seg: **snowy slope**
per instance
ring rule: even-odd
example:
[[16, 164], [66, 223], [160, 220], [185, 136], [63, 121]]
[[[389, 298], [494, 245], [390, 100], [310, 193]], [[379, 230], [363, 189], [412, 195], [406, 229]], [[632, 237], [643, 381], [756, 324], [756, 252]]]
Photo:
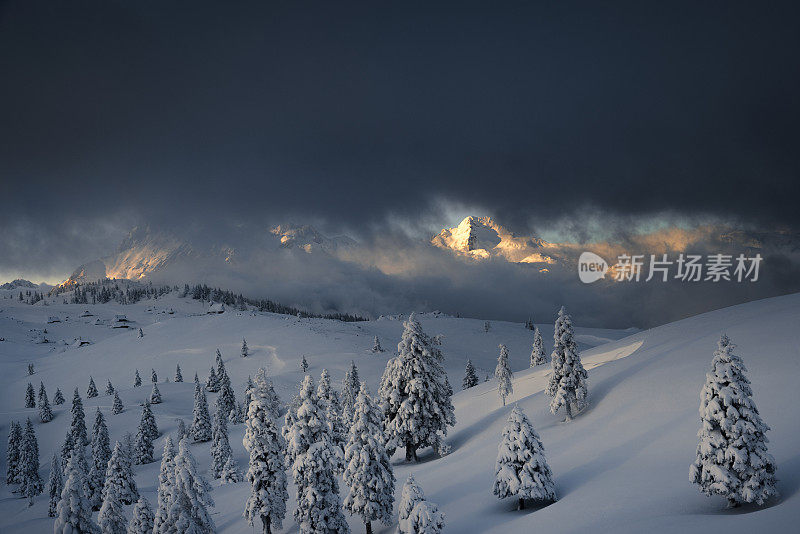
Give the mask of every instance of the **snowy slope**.
[[[412, 471], [429, 497], [447, 514], [447, 532], [527, 532], [535, 530], [571, 532], [597, 526], [615, 531], [640, 532], [644, 530], [745, 531], [758, 526], [771, 530], [800, 519], [798, 490], [800, 483], [800, 419], [797, 408], [800, 395], [794, 384], [798, 375], [800, 294], [725, 309], [629, 336], [620, 331], [577, 328], [589, 381], [592, 407], [568, 425], [548, 413], [543, 392], [547, 370], [527, 370], [532, 335], [519, 324], [495, 322], [486, 334], [481, 321], [428, 314], [420, 318], [427, 333], [445, 335], [442, 346], [451, 383], [458, 391], [466, 358], [472, 358], [481, 378], [492, 372], [500, 341], [509, 346], [515, 376], [513, 401], [519, 403], [542, 436], [561, 500], [549, 506], [517, 513], [512, 502], [499, 501], [491, 493], [494, 460], [501, 427], [510, 407], [502, 408], [493, 380], [454, 397], [458, 423], [447, 438], [454, 451], [442, 459], [424, 449], [421, 466], [404, 464], [400, 453], [394, 458], [398, 487]], [[69, 423], [68, 406], [75, 385], [84, 396], [90, 372], [102, 391], [108, 378], [119, 390], [126, 412], [111, 416], [109, 396], [84, 400], [88, 423], [97, 405], [106, 413], [112, 440], [135, 428], [141, 411], [137, 404], [150, 394], [149, 369], [157, 369], [164, 403], [153, 407], [161, 433], [174, 432], [176, 417], [191, 418], [193, 376], [196, 371], [204, 381], [217, 347], [221, 348], [237, 396], [241, 399], [243, 381], [260, 366], [266, 366], [285, 402], [301, 378], [299, 360], [305, 354], [315, 379], [326, 366], [337, 385], [352, 358], [374, 392], [389, 353], [370, 354], [373, 336], [378, 334], [385, 349], [393, 350], [402, 329], [401, 321], [391, 319], [353, 323], [244, 312], [206, 315], [198, 302], [171, 296], [134, 305], [28, 305], [0, 298], [0, 401], [0, 452], [4, 458], [9, 420], [37, 417], [37, 410], [23, 408], [25, 385], [43, 380], [51, 397], [60, 386], [68, 403], [55, 409], [55, 421], [35, 425], [41, 449], [42, 476], [46, 478], [51, 454], [59, 447]], [[698, 394], [718, 335], [727, 330], [748, 365], [757, 403], [766, 422], [773, 427], [771, 450], [777, 461], [782, 501], [764, 510], [725, 511], [722, 500], [706, 498], [687, 482], [696, 443]], [[52, 529], [44, 494], [31, 508], [0, 484], [0, 532], [45, 532]], [[214, 519], [221, 532], [252, 532], [240, 515], [248, 492], [247, 483], [215, 487]], [[139, 488], [153, 504], [159, 461], [136, 469]], [[94, 324], [97, 317], [108, 319], [121, 312], [144, 329], [145, 337], [137, 340], [136, 328], [125, 331]], [[246, 464], [242, 425], [231, 426], [231, 443], [240, 468]], [[209, 468], [209, 443], [191, 446], [201, 468]], [[30, 341], [45, 326], [51, 339], [63, 339], [69, 345], [35, 344]], [[162, 383], [173, 376], [176, 362], [181, 365], [186, 383]], [[297, 531], [290, 517], [294, 496], [290, 486], [290, 502], [284, 531]], [[547, 350], [552, 347], [552, 325], [542, 325]], [[143, 388], [132, 388], [133, 372], [137, 367], [144, 380]], [[77, 349], [69, 344], [78, 335], [94, 343]], [[239, 358], [242, 337], [246, 337], [252, 356]], [[33, 361], [38, 372], [27, 377], [26, 364]], [[44, 324], [50, 315], [59, 315], [60, 323]], [[355, 521], [350, 521], [355, 532], [364, 529]], [[79, 318], [87, 308], [95, 317]], [[158, 456], [164, 436], [155, 441]]]

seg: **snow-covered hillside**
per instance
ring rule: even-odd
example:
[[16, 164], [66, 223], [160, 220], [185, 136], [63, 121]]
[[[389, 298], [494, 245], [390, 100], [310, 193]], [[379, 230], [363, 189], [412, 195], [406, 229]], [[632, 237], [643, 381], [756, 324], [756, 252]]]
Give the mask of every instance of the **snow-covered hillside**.
[[[509, 405], [503, 408], [493, 379], [454, 396], [457, 423], [447, 438], [453, 452], [441, 459], [428, 449], [420, 451], [421, 464], [406, 464], [400, 451], [393, 459], [398, 488], [412, 471], [427, 495], [446, 515], [448, 532], [576, 532], [596, 528], [617, 532], [668, 531], [776, 531], [800, 520], [800, 413], [800, 392], [795, 384], [800, 373], [800, 294], [728, 308], [639, 333], [577, 328], [582, 357], [589, 374], [590, 407], [567, 425], [549, 413], [543, 392], [548, 368], [528, 369], [532, 333], [520, 324], [494, 322], [486, 333], [483, 321], [430, 314], [419, 316], [427, 334], [441, 334], [446, 369], [453, 387], [458, 391], [467, 357], [472, 359], [481, 380], [493, 371], [500, 342], [509, 346], [515, 389]], [[288, 401], [302, 377], [300, 362], [304, 355], [315, 378], [327, 367], [338, 385], [352, 359], [373, 391], [403, 328], [398, 318], [353, 323], [236, 311], [207, 315], [201, 303], [175, 295], [127, 306], [114, 304], [30, 306], [13, 299], [14, 291], [0, 293], [0, 326], [0, 450], [4, 459], [9, 422], [32, 417], [39, 441], [42, 477], [46, 479], [51, 455], [59, 448], [69, 425], [69, 400], [75, 387], [80, 389], [89, 423], [98, 405], [107, 417], [112, 441], [135, 429], [142, 409], [138, 406], [150, 392], [149, 370], [157, 370], [163, 403], [152, 407], [162, 436], [154, 443], [158, 457], [166, 434], [175, 432], [177, 417], [190, 421], [194, 372], [204, 381], [214, 361], [214, 350], [220, 347], [238, 399], [242, 398], [245, 379], [263, 365], [273, 378], [282, 401]], [[699, 394], [717, 340], [721, 332], [728, 332], [748, 366], [757, 404], [766, 423], [772, 426], [770, 451], [777, 460], [781, 499], [762, 509], [724, 510], [724, 500], [704, 497], [688, 481], [688, 467], [695, 455]], [[560, 499], [548, 506], [516, 512], [514, 499], [499, 501], [491, 492], [497, 446], [504, 421], [514, 402], [525, 411], [542, 438]], [[52, 529], [44, 494], [30, 507], [5, 485], [0, 486], [0, 532], [46, 532]], [[249, 490], [248, 484], [215, 485], [213, 517], [220, 532], [253, 532], [241, 515]], [[37, 388], [41, 380], [51, 397], [58, 386], [67, 398], [67, 404], [54, 407], [55, 420], [39, 424], [36, 409], [24, 409], [25, 388], [30, 381]], [[111, 415], [111, 397], [84, 398], [91, 374], [102, 392], [107, 379], [115, 385], [126, 408], [122, 414]], [[154, 504], [159, 463], [135, 467], [139, 490]], [[230, 427], [235, 458], [241, 468], [248, 458], [242, 444], [243, 424]], [[191, 445], [203, 471], [210, 466], [209, 443]], [[285, 532], [298, 530], [291, 517], [295, 497], [291, 483]], [[116, 314], [126, 314], [133, 328], [113, 329], [109, 324]], [[552, 324], [542, 324], [546, 350], [552, 348]], [[163, 382], [174, 375], [176, 363], [181, 365], [185, 383]], [[370, 353], [376, 335], [388, 353]], [[145, 386], [132, 388], [135, 368], [141, 372]], [[251, 356], [242, 359], [238, 352], [245, 337]], [[46, 327], [46, 338], [58, 343], [36, 344]], [[349, 523], [356, 533], [364, 528], [356, 518]], [[27, 364], [33, 362], [37, 374], [28, 377]], [[377, 533], [394, 529], [376, 525]], [[82, 346], [75, 338], [92, 342]]]

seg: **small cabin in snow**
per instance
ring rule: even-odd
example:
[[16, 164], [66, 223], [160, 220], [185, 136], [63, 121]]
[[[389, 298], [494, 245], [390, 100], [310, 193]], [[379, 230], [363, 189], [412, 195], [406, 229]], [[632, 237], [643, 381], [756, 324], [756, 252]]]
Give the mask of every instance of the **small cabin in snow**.
[[61, 321], [59, 317], [57, 316], [50, 316], [48, 319], [47, 323], [51, 324], [54, 323], [60, 323]]
[[81, 317], [90, 317], [94, 315], [89, 311], [89, 310], [85, 310], [80, 316]]
[[130, 322], [124, 314], [118, 314], [114, 316], [114, 320], [111, 324], [112, 328], [128, 328]]
[[225, 312], [225, 308], [223, 303], [212, 303], [206, 313], [209, 314], [220, 314]]

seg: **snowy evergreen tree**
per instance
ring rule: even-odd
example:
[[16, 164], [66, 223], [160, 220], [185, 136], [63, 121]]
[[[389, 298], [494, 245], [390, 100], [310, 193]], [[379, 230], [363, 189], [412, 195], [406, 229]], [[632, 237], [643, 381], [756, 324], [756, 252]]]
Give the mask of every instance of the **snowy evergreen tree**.
[[378, 337], [377, 334], [374, 338], [372, 352], [375, 353], [380, 353], [384, 352], [384, 350], [381, 345]]
[[495, 376], [498, 380], [498, 393], [502, 400], [504, 406], [505, 406], [507, 397], [513, 394], [513, 374], [510, 368], [508, 358], [509, 355], [507, 347], [503, 344], [499, 345], [500, 351], [495, 372]]
[[566, 412], [566, 421], [571, 420], [573, 415], [581, 410], [586, 406], [587, 398], [587, 388], [585, 380], [588, 376], [581, 362], [573, 330], [571, 319], [563, 307], [559, 311], [554, 330], [554, 347], [551, 357], [552, 371], [545, 393], [552, 398], [550, 405], [551, 412], [555, 415], [562, 406]]
[[343, 418], [348, 428], [352, 418], [353, 408], [360, 389], [360, 380], [357, 367], [351, 359], [351, 364], [349, 369], [345, 373], [342, 384], [342, 408]]
[[102, 489], [105, 484], [105, 474], [108, 462], [112, 454], [108, 430], [103, 414], [98, 407], [93, 425], [91, 446], [92, 452], [92, 464], [88, 475], [89, 485], [93, 493], [87, 496], [89, 499], [93, 509], [99, 509], [101, 503]]
[[35, 408], [36, 406], [35, 391], [33, 385], [29, 382], [26, 389], [25, 402], [25, 408]]
[[251, 491], [243, 514], [251, 526], [259, 518], [265, 534], [271, 533], [272, 527], [281, 528], [286, 511], [286, 503], [288, 499], [286, 474], [284, 469], [285, 461], [285, 442], [278, 429], [276, 420], [278, 400], [263, 368], [258, 371], [253, 387], [249, 389], [251, 396], [246, 422], [246, 427], [243, 443], [249, 454], [249, 466], [246, 477], [251, 486]]
[[210, 370], [209, 376], [206, 382], [206, 390], [210, 392], [219, 392], [219, 385], [216, 372], [213, 366]]
[[127, 490], [122, 492], [122, 502], [126, 505], [132, 504], [140, 497], [134, 476], [133, 463], [133, 452], [134, 448], [133, 439], [129, 432], [124, 435], [121, 444], [119, 466], [122, 473], [121, 480], [127, 483]]
[[309, 367], [309, 365], [306, 359], [305, 355], [302, 356], [301, 365], [301, 371], [304, 373], [306, 373]]
[[61, 392], [60, 388], [57, 388], [53, 398], [53, 404], [56, 405], [60, 405], [64, 404], [65, 400], [65, 399], [62, 392]]
[[412, 472], [408, 477], [402, 488], [401, 497], [398, 508], [398, 530], [402, 533], [407, 533], [411, 532], [409, 523], [409, 519], [414, 509], [417, 504], [424, 501], [424, 493], [422, 488], [417, 484]]
[[157, 383], [153, 383], [153, 386], [150, 398], [149, 400], [150, 404], [160, 404], [162, 401], [161, 395], [159, 389], [157, 385]]
[[211, 488], [198, 472], [196, 462], [189, 449], [187, 439], [182, 439], [179, 445], [179, 451], [175, 459], [175, 485], [172, 492], [169, 511], [165, 524], [161, 524], [162, 532], [166, 525], [168, 533], [178, 532], [192, 534], [215, 532], [216, 528], [207, 508], [215, 504], [210, 495]]
[[116, 442], [114, 449], [107, 465], [105, 476], [105, 483], [103, 487], [103, 500], [104, 502], [109, 494], [113, 494], [120, 504], [130, 505], [138, 499], [138, 490], [134, 493], [132, 489], [130, 476], [133, 475], [129, 468], [129, 461], [124, 443]]
[[317, 391], [317, 395], [321, 406], [325, 410], [328, 422], [331, 437], [335, 445], [339, 447], [342, 458], [344, 454], [344, 448], [347, 438], [348, 426], [344, 424], [342, 417], [342, 411], [338, 393], [331, 386], [330, 374], [327, 369], [323, 369]]
[[293, 479], [297, 487], [297, 506], [294, 515], [302, 533], [335, 532], [345, 533], [350, 531], [342, 513], [338, 485], [335, 474], [340, 468], [342, 460], [332, 439], [329, 425], [324, 407], [320, 405], [311, 376], [306, 375], [300, 390], [300, 406], [294, 414], [294, 423], [288, 432], [287, 453], [292, 463], [291, 467]]
[[124, 472], [119, 465], [121, 453], [121, 446], [118, 441], [107, 466], [106, 480], [102, 493], [102, 504], [97, 521], [103, 534], [125, 534], [127, 530], [127, 520], [123, 508], [123, 498], [126, 494], [128, 487], [127, 481], [123, 480], [121, 476]]
[[73, 441], [82, 445], [88, 445], [89, 443], [82, 400], [80, 396], [77, 388], [75, 388], [72, 402], [71, 413], [72, 417], [70, 426], [73, 437]]
[[49, 502], [48, 515], [51, 517], [56, 517], [58, 504], [60, 500], [64, 484], [61, 465], [58, 455], [54, 453], [51, 462], [51, 468], [48, 480], [47, 486], [49, 497]]
[[155, 370], [151, 368], [151, 381], [154, 385], [155, 384], [159, 381], [158, 380], [157, 374]]
[[212, 463], [211, 470], [211, 475], [215, 478], [220, 478], [226, 463], [232, 454], [228, 436], [227, 417], [224, 413], [224, 408], [221, 402], [221, 397], [218, 397], [213, 422], [211, 452]]
[[189, 434], [186, 427], [185, 422], [182, 418], [178, 418], [177, 421], [176, 435], [178, 440], [182, 439], [189, 436]]
[[133, 459], [135, 464], [146, 464], [153, 461], [153, 454], [154, 450], [153, 441], [158, 434], [157, 428], [155, 425], [155, 419], [150, 408], [149, 402], [145, 402], [140, 421], [134, 440]]
[[32, 375], [35, 374], [34, 364], [33, 363], [29, 363], [27, 368], [28, 372], [28, 375]]
[[57, 514], [54, 526], [54, 534], [99, 534], [98, 526], [92, 521], [92, 511], [85, 492], [85, 474], [79, 466], [79, 455], [71, 455], [66, 470], [66, 478], [57, 509]]
[[220, 478], [222, 484], [228, 484], [241, 482], [243, 479], [242, 475], [238, 468], [237, 464], [232, 456], [230, 456], [223, 467]]
[[139, 373], [138, 369], [135, 370], [134, 387], [140, 387], [142, 384], [142, 380]]
[[713, 357], [711, 370], [706, 376], [706, 381], [701, 393], [700, 413], [702, 425], [698, 433], [699, 441], [696, 460], [690, 467], [690, 481], [700, 486], [700, 490], [707, 495], [720, 495], [726, 498], [730, 507], [754, 502], [761, 506], [770, 496], [777, 495], [775, 472], [776, 468], [775, 460], [767, 450], [768, 440], [765, 435], [769, 428], [763, 421], [752, 398], [752, 391], [749, 380], [745, 375], [747, 370], [741, 358], [734, 353], [735, 346], [726, 335], [722, 335]]
[[244, 418], [246, 418], [248, 412], [251, 399], [251, 394], [250, 390], [255, 386], [250, 375], [248, 377], [245, 387], [245, 405]]
[[366, 383], [362, 383], [354, 408], [354, 412], [345, 450], [345, 462], [344, 481], [350, 490], [342, 506], [352, 515], [358, 515], [365, 524], [367, 533], [372, 534], [371, 521], [380, 521], [387, 525], [391, 525], [395, 482], [392, 466], [385, 448], [385, 438], [382, 428], [383, 413], [369, 394]]
[[234, 404], [235, 408], [231, 411], [228, 418], [228, 422], [232, 425], [236, 425], [244, 423], [246, 410], [245, 406], [242, 402], [241, 404]]
[[143, 338], [144, 336], [144, 334], [142, 329], [141, 326], [138, 330], [137, 337], [139, 339]]
[[437, 504], [424, 500], [416, 504], [412, 511], [408, 520], [409, 532], [416, 534], [438, 534], [442, 532], [445, 526], [445, 518], [444, 514], [440, 512]]
[[484, 326], [484, 332], [487, 333], [489, 332], [491, 328], [491, 324], [489, 321], [485, 321]]
[[447, 427], [455, 424], [454, 409], [451, 400], [452, 390], [442, 365], [443, 358], [441, 353], [422, 330], [423, 329], [412, 313], [405, 323], [401, 341], [398, 345], [398, 355], [389, 361], [381, 379], [379, 396], [382, 400], [387, 438], [387, 450], [391, 456], [398, 447], [405, 447], [407, 461], [416, 461], [418, 448], [430, 446], [438, 450], [442, 444], [441, 434], [447, 436]]
[[193, 420], [190, 431], [192, 438], [195, 442], [205, 442], [210, 440], [212, 436], [212, 432], [211, 423], [205, 391], [200, 388], [198, 383], [195, 388], [195, 401], [193, 411]]
[[142, 495], [136, 503], [133, 510], [133, 516], [127, 527], [127, 534], [153, 534], [154, 530], [154, 517], [153, 512], [148, 501]]
[[218, 350], [217, 355], [217, 369], [216, 374], [219, 393], [218, 399], [222, 408], [222, 414], [227, 418], [229, 418], [231, 413], [236, 409], [236, 399], [231, 385], [231, 381], [228, 375], [223, 361], [221, 355]]
[[34, 497], [42, 493], [43, 489], [43, 482], [39, 473], [39, 452], [38, 443], [32, 423], [28, 417], [23, 433], [23, 437], [20, 452], [19, 470], [20, 474], [20, 492], [22, 496], [28, 498], [28, 505], [32, 506]]
[[174, 380], [174, 382], [179, 383], [183, 382], [183, 379], [180, 366], [179, 364], [176, 364], [176, 370]]
[[107, 382], [107, 386], [105, 391], [105, 395], [114, 395], [115, 391], [115, 389], [109, 379]]
[[40, 386], [38, 403], [39, 405], [39, 411], [40, 419], [42, 423], [46, 423], [52, 421], [54, 416], [50, 404], [48, 400], [46, 391], [43, 383], [41, 383]]
[[544, 454], [544, 448], [538, 435], [523, 412], [516, 405], [512, 410], [503, 429], [501, 442], [499, 446], [495, 469], [495, 479], [493, 491], [500, 499], [516, 495], [518, 499], [518, 509], [525, 509], [525, 499], [552, 501], [556, 499], [555, 487], [550, 469]]
[[171, 437], [167, 436], [165, 440], [163, 452], [160, 466], [159, 483], [157, 493], [157, 506], [154, 518], [153, 534], [166, 534], [167, 529], [162, 527], [166, 522], [169, 514], [170, 504], [175, 483], [174, 462], [176, 451]]
[[21, 482], [20, 471], [20, 466], [21, 448], [23, 439], [23, 435], [21, 425], [16, 421], [11, 421], [9, 431], [7, 450], [7, 463], [6, 484], [10, 485]]
[[123, 412], [124, 407], [122, 402], [117, 392], [115, 390], [114, 394], [114, 398], [112, 406], [112, 414], [118, 414]]
[[61, 447], [60, 452], [60, 461], [62, 472], [66, 477], [67, 472], [66, 472], [70, 457], [71, 457], [74, 446], [74, 438], [70, 429], [67, 433]]
[[471, 360], [468, 359], [465, 370], [465, 374], [464, 378], [462, 382], [462, 389], [465, 390], [475, 386], [480, 382], [476, 374], [476, 372]]
[[90, 380], [89, 385], [87, 391], [87, 398], [93, 398], [98, 396], [99, 394], [93, 379], [90, 375]]
[[241, 350], [241, 357], [246, 359], [247, 355], [248, 357], [249, 351], [246, 340], [243, 337], [243, 340]]
[[544, 349], [542, 336], [538, 328], [539, 327], [534, 327], [534, 337], [530, 359], [530, 368], [546, 363], [545, 351]]

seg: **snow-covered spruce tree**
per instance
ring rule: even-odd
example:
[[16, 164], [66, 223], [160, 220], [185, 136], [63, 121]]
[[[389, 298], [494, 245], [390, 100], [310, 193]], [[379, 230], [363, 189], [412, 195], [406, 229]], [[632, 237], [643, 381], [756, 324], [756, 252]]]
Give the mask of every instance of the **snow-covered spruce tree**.
[[178, 441], [183, 438], [188, 436], [189, 434], [186, 427], [185, 422], [182, 418], [178, 418], [176, 421], [177, 426], [176, 430], [176, 434]]
[[551, 471], [544, 455], [544, 448], [538, 435], [521, 409], [515, 406], [512, 410], [503, 429], [501, 442], [498, 447], [493, 492], [500, 499], [516, 495], [518, 499], [518, 509], [525, 509], [525, 499], [553, 501], [557, 498]]
[[254, 384], [251, 376], [249, 374], [244, 388], [245, 392], [244, 396], [245, 398], [245, 411], [244, 413], [245, 417], [249, 410], [249, 406], [251, 399], [251, 395], [250, 391], [254, 386]]
[[35, 408], [36, 406], [35, 391], [33, 385], [29, 382], [26, 389], [25, 400], [25, 408]]
[[127, 483], [127, 491], [122, 492], [122, 502], [127, 505], [133, 504], [140, 497], [134, 476], [133, 463], [133, 450], [134, 448], [132, 435], [128, 431], [123, 437], [121, 444], [119, 465], [122, 473], [121, 480]]
[[196, 461], [190, 452], [187, 439], [182, 439], [179, 445], [179, 450], [175, 460], [175, 483], [170, 501], [169, 513], [165, 522], [161, 526], [162, 530], [167, 527], [166, 532], [208, 533], [215, 532], [216, 528], [207, 508], [215, 504], [210, 495], [211, 487], [202, 477], [198, 471]]
[[60, 500], [64, 484], [61, 465], [58, 455], [54, 453], [51, 462], [51, 468], [47, 484], [47, 486], [49, 497], [49, 504], [48, 513], [49, 517], [56, 517], [58, 504]]
[[85, 446], [89, 444], [85, 419], [85, 414], [82, 401], [77, 388], [75, 388], [72, 402], [71, 413], [72, 417], [70, 426], [73, 437], [73, 441]]
[[320, 405], [314, 386], [312, 377], [307, 375], [304, 379], [300, 391], [300, 406], [294, 414], [294, 423], [288, 432], [287, 453], [292, 463], [291, 467], [293, 480], [297, 487], [297, 507], [293, 516], [300, 527], [301, 533], [335, 532], [344, 533], [350, 532], [342, 512], [338, 484], [335, 473], [340, 470], [342, 460], [337, 447], [333, 442], [324, 407]]
[[32, 375], [35, 374], [34, 364], [33, 363], [29, 363], [27, 368], [28, 372], [28, 375]]
[[154, 515], [149, 503], [145, 497], [141, 496], [134, 506], [132, 518], [127, 527], [127, 534], [153, 534], [154, 530]]
[[21, 448], [23, 439], [23, 435], [21, 425], [16, 421], [11, 421], [9, 429], [9, 433], [7, 449], [7, 461], [6, 484], [9, 485], [20, 482], [20, 464]]
[[122, 402], [117, 392], [115, 390], [114, 394], [114, 398], [112, 406], [112, 414], [118, 414], [123, 412], [124, 407]]
[[98, 407], [93, 425], [91, 446], [92, 452], [92, 460], [88, 477], [91, 493], [88, 497], [93, 509], [99, 509], [101, 504], [102, 490], [105, 484], [105, 474], [108, 462], [112, 454], [108, 430], [103, 414]]
[[211, 475], [216, 479], [220, 478], [226, 463], [232, 455], [228, 434], [227, 417], [224, 413], [224, 408], [221, 404], [221, 397], [217, 397], [216, 408], [213, 419], [211, 451], [212, 464], [211, 467]]
[[42, 493], [43, 489], [43, 482], [39, 474], [39, 452], [38, 443], [32, 423], [28, 417], [23, 434], [23, 438], [20, 450], [20, 492], [22, 496], [28, 498], [28, 505], [32, 506], [34, 497]]
[[149, 400], [150, 404], [160, 404], [162, 401], [162, 399], [157, 383], [153, 383], [153, 386], [150, 398]]
[[487, 333], [489, 332], [491, 328], [491, 324], [489, 321], [485, 321], [484, 326], [484, 332]]
[[379, 395], [383, 403], [388, 452], [391, 456], [398, 447], [405, 447], [407, 461], [417, 461], [417, 450], [427, 445], [440, 450], [442, 438], [439, 433], [446, 436], [448, 427], [455, 424], [454, 409], [451, 400], [452, 390], [442, 365], [443, 355], [432, 343], [412, 313], [405, 323], [401, 341], [398, 345], [398, 355], [389, 361], [381, 379]]
[[276, 420], [278, 400], [263, 368], [257, 374], [255, 382], [250, 390], [251, 398], [246, 421], [246, 427], [243, 443], [249, 454], [249, 466], [246, 477], [251, 486], [251, 491], [245, 507], [244, 516], [251, 526], [259, 518], [265, 534], [271, 533], [272, 527], [281, 528], [286, 511], [286, 503], [288, 499], [284, 449], [286, 444], [278, 429]]
[[343, 418], [348, 426], [351, 421], [351, 417], [356, 398], [360, 390], [360, 382], [358, 370], [353, 360], [351, 360], [350, 368], [346, 371], [342, 383], [342, 408]]
[[219, 385], [216, 370], [212, 367], [209, 374], [208, 378], [206, 382], [206, 390], [210, 392], [219, 392]]
[[530, 359], [530, 367], [534, 367], [546, 363], [546, 360], [542, 336], [538, 328], [539, 327], [534, 327], [534, 337]]
[[137, 337], [139, 339], [143, 338], [144, 336], [144, 334], [142, 329], [141, 326], [138, 330]]
[[158, 479], [159, 483], [157, 491], [157, 506], [154, 518], [153, 534], [166, 534], [166, 528], [162, 530], [162, 526], [166, 521], [169, 513], [170, 503], [175, 482], [174, 463], [176, 452], [171, 436], [167, 436], [165, 440], [160, 467], [160, 471]]
[[102, 493], [102, 504], [97, 521], [103, 534], [125, 534], [127, 529], [127, 519], [124, 513], [122, 501], [128, 486], [126, 481], [121, 478], [123, 472], [119, 465], [121, 453], [120, 449], [121, 445], [117, 442], [108, 465], [106, 475], [106, 481]]
[[74, 438], [70, 429], [67, 433], [61, 447], [60, 452], [60, 463], [63, 475], [66, 475], [67, 466], [73, 450], [74, 446]]
[[465, 374], [464, 378], [462, 382], [462, 389], [465, 390], [475, 386], [480, 382], [478, 378], [474, 367], [470, 359], [468, 359], [465, 370]]
[[43, 397], [46, 397], [46, 389], [42, 381], [40, 381], [40, 387], [38, 393], [37, 400], [37, 404], [41, 404]]
[[331, 386], [330, 374], [327, 369], [323, 369], [317, 391], [317, 395], [321, 406], [325, 409], [331, 436], [334, 443], [340, 450], [343, 458], [344, 448], [347, 438], [348, 427], [344, 423], [342, 416], [342, 412], [341, 405], [338, 393]]
[[247, 355], [248, 357], [249, 351], [246, 340], [243, 337], [243, 340], [241, 350], [241, 357], [246, 359]]
[[220, 478], [222, 484], [228, 484], [241, 482], [243, 479], [242, 475], [238, 468], [238, 466], [232, 455], [228, 459], [223, 467]]
[[424, 493], [422, 488], [417, 484], [412, 472], [408, 477], [402, 488], [401, 497], [398, 508], [398, 530], [402, 533], [411, 533], [410, 526], [408, 522], [415, 506], [420, 502], [424, 501]]
[[66, 480], [57, 507], [57, 513], [54, 525], [54, 534], [99, 534], [98, 526], [92, 521], [92, 511], [85, 492], [85, 474], [79, 466], [79, 455], [71, 455], [66, 470]]
[[498, 393], [502, 400], [504, 406], [505, 406], [507, 397], [513, 394], [513, 374], [510, 368], [508, 358], [508, 348], [503, 344], [499, 344], [500, 352], [498, 359], [495, 371], [495, 376], [498, 380]]
[[545, 393], [552, 398], [550, 405], [551, 413], [556, 414], [560, 408], [564, 407], [566, 414], [565, 422], [571, 420], [574, 414], [579, 412], [586, 406], [587, 398], [587, 387], [585, 381], [588, 375], [581, 362], [570, 317], [563, 307], [559, 311], [554, 330], [554, 347], [551, 357], [552, 371]]
[[726, 498], [730, 507], [754, 502], [761, 506], [770, 496], [777, 495], [775, 472], [776, 466], [773, 456], [767, 451], [768, 440], [765, 435], [769, 427], [764, 423], [752, 398], [752, 391], [749, 379], [745, 376], [746, 368], [741, 358], [734, 353], [735, 346], [726, 335], [722, 335], [713, 357], [711, 370], [706, 376], [706, 381], [701, 393], [700, 411], [702, 426], [698, 433], [699, 441], [696, 460], [690, 467], [690, 481], [700, 486], [700, 490], [707, 495], [720, 495]]
[[109, 379], [107, 382], [107, 386], [105, 391], [105, 395], [112, 395], [115, 393], [115, 389]]
[[46, 391], [42, 382], [40, 388], [38, 405], [39, 403], [39, 413], [40, 419], [42, 423], [46, 423], [52, 421], [54, 416], [50, 404], [48, 400]]
[[179, 364], [176, 364], [176, 370], [174, 378], [174, 382], [179, 383], [183, 382], [183, 379], [180, 366]]
[[151, 463], [153, 459], [154, 448], [153, 443], [154, 435], [157, 435], [157, 429], [153, 429], [154, 422], [154, 418], [148, 402], [145, 402], [140, 421], [134, 440], [133, 460], [135, 464], [144, 464]]
[[139, 373], [138, 369], [135, 370], [134, 387], [140, 387], [142, 384], [142, 380]]
[[445, 517], [443, 513], [439, 511], [438, 505], [429, 501], [424, 500], [417, 503], [412, 511], [408, 520], [409, 528], [409, 532], [416, 534], [438, 534], [442, 532], [445, 526]]
[[99, 394], [96, 386], [94, 382], [93, 377], [90, 376], [90, 380], [89, 385], [87, 389], [87, 398], [93, 398], [98, 396]]
[[345, 450], [345, 461], [344, 482], [349, 488], [349, 493], [342, 506], [352, 515], [358, 515], [365, 524], [367, 534], [372, 534], [371, 521], [379, 521], [387, 525], [391, 525], [394, 497], [395, 479], [390, 461], [385, 448], [385, 438], [382, 428], [383, 413], [369, 394], [366, 383], [362, 383], [354, 408], [352, 423], [349, 429], [348, 438]]
[[234, 392], [231, 385], [231, 381], [227, 372], [220, 353], [218, 351], [217, 362], [217, 370], [216, 374], [219, 390], [219, 394], [218, 398], [222, 408], [222, 414], [227, 418], [229, 418], [232, 411], [236, 410], [236, 401]]
[[384, 350], [381, 345], [378, 337], [377, 334], [374, 338], [372, 352], [375, 353], [380, 353], [384, 352]]
[[155, 370], [151, 368], [151, 382], [154, 384], [158, 382], [158, 378], [157, 374]]
[[236, 425], [240, 424], [244, 422], [246, 410], [243, 404], [234, 404], [234, 409], [232, 409], [228, 417], [228, 422], [232, 425]]
[[195, 442], [205, 442], [210, 440], [212, 436], [212, 432], [211, 423], [205, 391], [198, 384], [195, 388], [195, 399], [193, 411], [193, 420], [190, 431], [192, 438]]
[[134, 494], [131, 490], [131, 482], [129, 478], [131, 474], [128, 468], [128, 460], [124, 445], [118, 441], [115, 444], [111, 457], [107, 465], [105, 476], [105, 483], [103, 487], [102, 498], [105, 502], [108, 494], [113, 494], [119, 502], [127, 505], [135, 502], [138, 498], [138, 491]]
[[302, 356], [301, 365], [301, 369], [303, 373], [306, 373], [309, 367], [309, 365], [306, 359], [305, 355]]
[[60, 388], [57, 388], [53, 398], [53, 404], [56, 405], [60, 405], [64, 404], [65, 400], [65, 399], [62, 392], [61, 392]]

